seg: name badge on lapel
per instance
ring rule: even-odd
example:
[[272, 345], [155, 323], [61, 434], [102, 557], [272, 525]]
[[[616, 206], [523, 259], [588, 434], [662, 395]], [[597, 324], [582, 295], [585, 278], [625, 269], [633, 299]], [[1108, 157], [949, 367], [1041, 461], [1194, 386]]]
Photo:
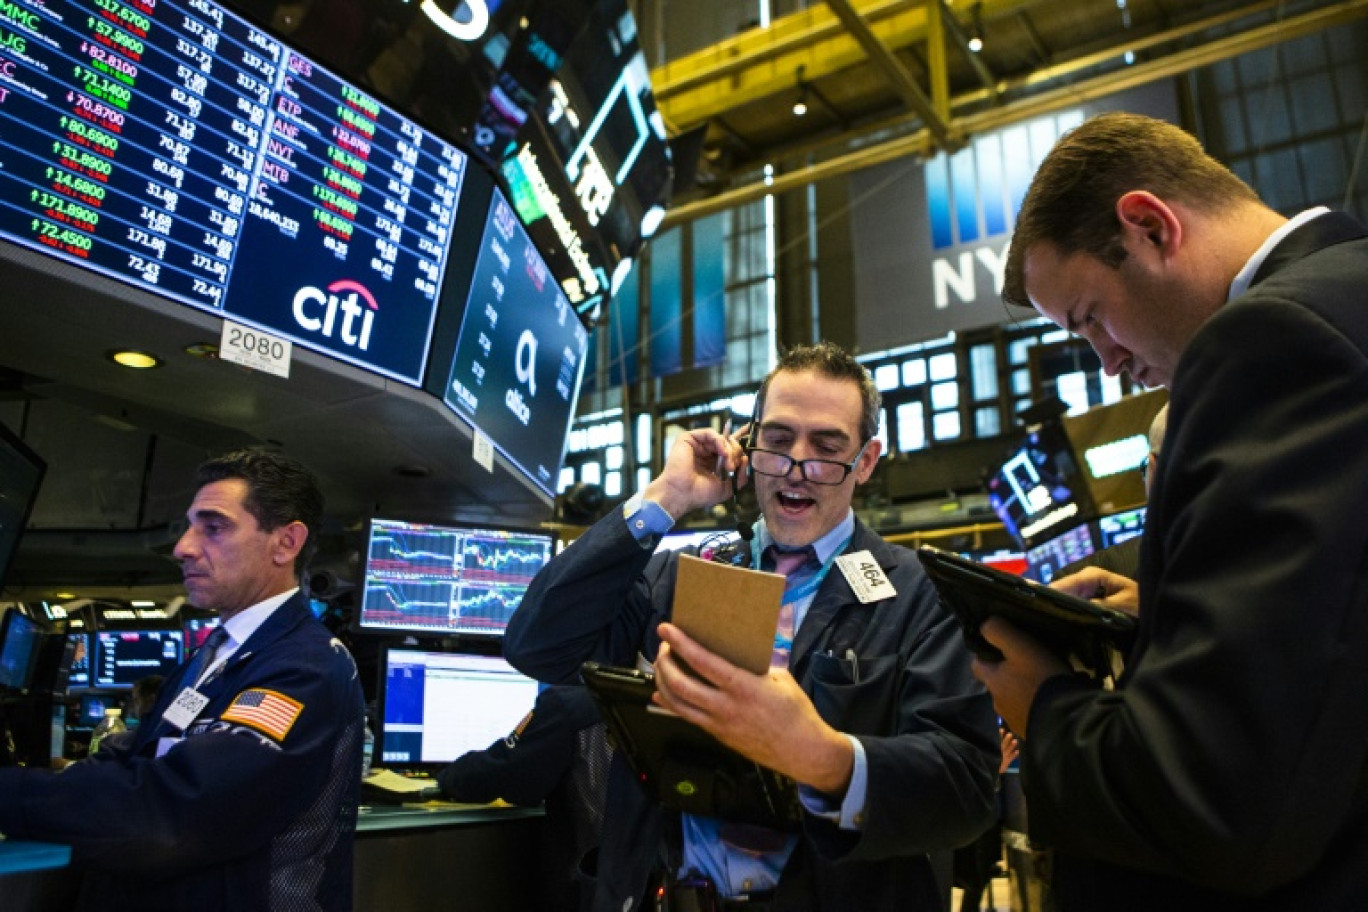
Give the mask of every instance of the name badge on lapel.
[[180, 693], [163, 714], [163, 720], [182, 732], [193, 722], [208, 703], [209, 698], [201, 694], [192, 687], [187, 686]]
[[837, 565], [859, 600], [863, 604], [868, 604], [896, 596], [896, 591], [879, 564], [867, 549], [839, 556], [836, 561]]

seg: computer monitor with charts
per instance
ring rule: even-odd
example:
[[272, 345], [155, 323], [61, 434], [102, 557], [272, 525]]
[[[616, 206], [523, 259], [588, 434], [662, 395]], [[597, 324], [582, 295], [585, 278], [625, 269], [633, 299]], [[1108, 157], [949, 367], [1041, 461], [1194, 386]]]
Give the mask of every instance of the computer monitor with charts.
[[370, 521], [361, 604], [356, 623], [361, 630], [425, 634], [433, 636], [501, 636], [533, 577], [553, 556], [556, 537], [549, 532], [412, 522], [377, 518]]
[[434, 769], [472, 751], [481, 750], [510, 733], [531, 709], [538, 691], [538, 682], [517, 672], [502, 657], [424, 650], [406, 647], [389, 647], [383, 652], [377, 704], [380, 721], [374, 761], [377, 767], [411, 770]]

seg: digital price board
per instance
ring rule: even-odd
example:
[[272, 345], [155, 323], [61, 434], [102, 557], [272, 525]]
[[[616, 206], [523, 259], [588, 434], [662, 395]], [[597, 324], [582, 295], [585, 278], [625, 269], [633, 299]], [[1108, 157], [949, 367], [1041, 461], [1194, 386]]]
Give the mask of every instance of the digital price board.
[[448, 405], [489, 437], [495, 447], [548, 495], [553, 496], [569, 424], [574, 412], [588, 344], [588, 334], [508, 201], [496, 190], [491, 202], [453, 360], [443, 396]]
[[468, 156], [210, 0], [0, 0], [0, 236], [181, 302], [287, 336], [300, 344], [413, 385], [420, 385]]

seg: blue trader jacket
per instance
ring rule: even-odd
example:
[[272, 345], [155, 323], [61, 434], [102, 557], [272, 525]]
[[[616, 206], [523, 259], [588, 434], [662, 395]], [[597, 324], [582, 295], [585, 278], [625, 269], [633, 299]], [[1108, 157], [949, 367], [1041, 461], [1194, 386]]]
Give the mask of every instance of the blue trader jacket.
[[[948, 905], [950, 849], [974, 840], [992, 821], [998, 736], [989, 696], [970, 675], [970, 656], [955, 621], [944, 609], [913, 551], [889, 544], [858, 520], [849, 552], [868, 550], [897, 591], [895, 596], [864, 606], [839, 571], [827, 574], [794, 641], [792, 672], [828, 724], [860, 739], [868, 760], [869, 779], [863, 829], [853, 833], [813, 814], [805, 817], [800, 843], [780, 877], [775, 905], [780, 912], [933, 910]], [[575, 683], [583, 660], [632, 666], [639, 652], [654, 661], [660, 643], [655, 626], [670, 615], [679, 553], [653, 555], [634, 539], [620, 510], [613, 510], [538, 574], [510, 623], [504, 645], [506, 658], [526, 674], [557, 684]], [[676, 864], [678, 817], [652, 804], [618, 751], [610, 774], [594, 912], [637, 910], [652, 870]]]
[[151, 910], [273, 910], [350, 910], [352, 905], [352, 848], [360, 777], [364, 703], [355, 665], [347, 649], [313, 618], [303, 594], [295, 594], [264, 622], [200, 691], [209, 700], [180, 741], [157, 758], [158, 741], [180, 734], [162, 716], [185, 685], [186, 664], [167, 678], [157, 703], [128, 743], [57, 773], [36, 769], [0, 769], [0, 833], [72, 846], [73, 863], [84, 869], [80, 908]]

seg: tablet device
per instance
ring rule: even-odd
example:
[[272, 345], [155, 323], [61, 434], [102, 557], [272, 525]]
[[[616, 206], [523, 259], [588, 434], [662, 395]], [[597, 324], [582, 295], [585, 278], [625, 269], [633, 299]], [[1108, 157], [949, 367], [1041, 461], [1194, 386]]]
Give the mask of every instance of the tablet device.
[[1134, 641], [1137, 621], [1130, 615], [927, 545], [917, 548], [923, 566], [940, 593], [941, 599], [961, 624], [968, 647], [984, 661], [1000, 661], [1003, 655], [979, 633], [980, 624], [990, 616], [1001, 617], [1032, 636], [1064, 660], [1076, 659], [1092, 670], [1110, 674], [1113, 655], [1125, 656]]
[[796, 832], [802, 820], [796, 782], [735, 752], [696, 725], [651, 703], [655, 691], [654, 674], [587, 661], [582, 667], [581, 677], [601, 709], [614, 744], [621, 750], [649, 796], [663, 806], [688, 813]]

